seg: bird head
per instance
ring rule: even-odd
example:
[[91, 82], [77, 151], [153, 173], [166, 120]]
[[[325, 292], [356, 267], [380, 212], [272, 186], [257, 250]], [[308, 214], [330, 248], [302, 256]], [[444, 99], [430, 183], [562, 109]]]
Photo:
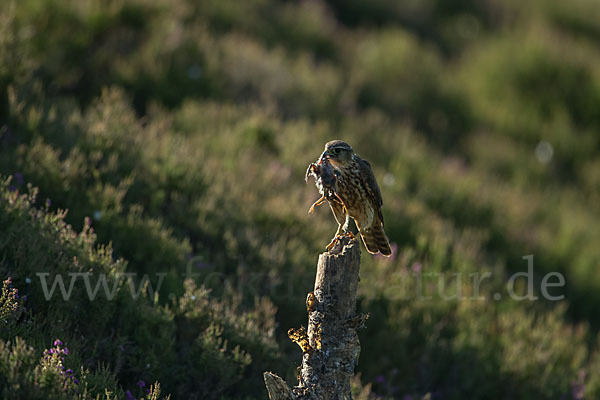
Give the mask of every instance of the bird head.
[[334, 140], [329, 142], [325, 144], [325, 149], [321, 157], [321, 161], [327, 159], [332, 164], [336, 167], [343, 167], [352, 160], [354, 153], [352, 147], [345, 142], [340, 140]]

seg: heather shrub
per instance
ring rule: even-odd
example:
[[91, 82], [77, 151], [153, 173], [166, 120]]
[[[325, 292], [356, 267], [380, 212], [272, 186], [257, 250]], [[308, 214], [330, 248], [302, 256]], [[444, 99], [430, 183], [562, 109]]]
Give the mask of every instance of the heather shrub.
[[[273, 335], [272, 308], [265, 299], [257, 304], [255, 314], [240, 312], [219, 313], [220, 326], [214, 325], [216, 319], [205, 321], [207, 332], [198, 339], [196, 350], [190, 353], [182, 349], [184, 356], [174, 357], [180, 344], [174, 341], [178, 329], [186, 330], [198, 306], [190, 303], [185, 311], [175, 312], [156, 303], [149, 293], [148, 286], [118, 278], [118, 274], [125, 272], [126, 264], [121, 260], [114, 262], [111, 249], [105, 247], [95, 248], [96, 235], [88, 223], [81, 233], [76, 233], [63, 221], [64, 213], [52, 213], [47, 209], [34, 209], [35, 191], [26, 196], [8, 189], [8, 180], [3, 182], [2, 211], [1, 218], [3, 238], [18, 236], [22, 240], [14, 240], [2, 248], [4, 273], [9, 274], [19, 271], [18, 279], [5, 281], [2, 297], [2, 315], [6, 325], [1, 337], [10, 340], [16, 332], [29, 338], [30, 345], [16, 344], [17, 350], [23, 348], [28, 357], [33, 357], [35, 345], [43, 345], [44, 338], [51, 335], [67, 338], [70, 345], [72, 363], [67, 363], [71, 371], [78, 371], [80, 366], [86, 369], [85, 376], [91, 377], [87, 390], [91, 393], [103, 394], [107, 390], [116, 394], [135, 389], [134, 383], [140, 380], [152, 382], [156, 376], [174, 387], [187, 387], [184, 382], [189, 378], [180, 372], [186, 363], [198, 358], [206, 359], [212, 369], [223, 363], [222, 370], [230, 371], [228, 377], [220, 380], [220, 392], [226, 393], [240, 381], [240, 375], [250, 370], [252, 352], [261, 352], [255, 359], [264, 367], [275, 362], [277, 348], [268, 335]], [[32, 379], [31, 384], [36, 387], [37, 378], [42, 380], [51, 394], [35, 394], [35, 396], [70, 396], [72, 383], [59, 379], [56, 369], [64, 364], [65, 353], [56, 349], [45, 362], [54, 370], [51, 374], [37, 376], [31, 368], [21, 371], [30, 378], [22, 377], [15, 369], [14, 385], [24, 379]], [[90, 288], [98, 287], [92, 299], [84, 283], [69, 285], [69, 273], [89, 271]], [[192, 380], [192, 386], [199, 397], [204, 397], [212, 390], [209, 384], [201, 385]], [[108, 287], [113, 289], [113, 298], [107, 298], [100, 288], [102, 278], [99, 274], [107, 274]], [[202, 296], [205, 311], [219, 309], [205, 290]], [[67, 301], [58, 283], [53, 292], [51, 288], [58, 275], [66, 281], [65, 290], [70, 291]], [[228, 343], [232, 343], [232, 362], [228, 358], [214, 357], [227, 349]], [[98, 362], [107, 363], [108, 370], [89, 371], [98, 367]], [[19, 295], [11, 286], [13, 282], [24, 288]], [[93, 322], [83, 324], [87, 313], [94, 315]], [[229, 370], [229, 362], [240, 363], [240, 368]], [[219, 339], [226, 328], [230, 339]], [[76, 385], [79, 392], [86, 387], [81, 382]], [[40, 274], [44, 274], [46, 290], [41, 282]], [[17, 399], [31, 395], [18, 392]], [[52, 359], [56, 353], [62, 358]], [[265, 345], [271, 350], [263, 352]]]
[[444, 148], [456, 146], [457, 142], [470, 128], [470, 118], [468, 106], [462, 96], [447, 83], [442, 75], [439, 54], [433, 46], [420, 42], [418, 38], [406, 31], [395, 29], [390, 29], [365, 37], [356, 48], [354, 55], [360, 57], [353, 65], [353, 78], [357, 85], [357, 103], [363, 107], [376, 107], [387, 112], [390, 116], [408, 121], [417, 129], [427, 134], [432, 142]]

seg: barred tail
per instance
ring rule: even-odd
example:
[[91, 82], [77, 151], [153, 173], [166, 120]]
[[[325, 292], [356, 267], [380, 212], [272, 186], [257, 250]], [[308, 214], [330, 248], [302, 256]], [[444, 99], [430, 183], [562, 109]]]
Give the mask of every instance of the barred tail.
[[371, 228], [364, 230], [360, 233], [364, 244], [366, 248], [369, 253], [374, 254], [378, 253], [379, 249], [378, 244]]
[[382, 255], [386, 256], [390, 256], [392, 253], [388, 240], [383, 230], [382, 224], [378, 221], [371, 227], [361, 232], [361, 236], [366, 248], [369, 253], [374, 254], [381, 252]]

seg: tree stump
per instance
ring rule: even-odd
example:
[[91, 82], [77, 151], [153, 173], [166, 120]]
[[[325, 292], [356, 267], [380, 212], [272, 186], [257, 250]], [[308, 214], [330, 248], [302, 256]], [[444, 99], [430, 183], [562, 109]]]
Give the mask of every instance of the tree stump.
[[303, 353], [303, 358], [297, 385], [290, 390], [283, 379], [269, 372], [263, 373], [270, 400], [334, 400], [352, 399], [350, 384], [360, 352], [360, 345], [356, 329], [363, 327], [368, 315], [356, 315], [356, 294], [359, 277], [360, 257], [360, 247], [359, 242], [346, 236], [339, 239], [333, 249], [319, 255], [314, 290], [307, 295], [308, 328], [290, 329], [288, 332], [289, 338], [299, 345]]

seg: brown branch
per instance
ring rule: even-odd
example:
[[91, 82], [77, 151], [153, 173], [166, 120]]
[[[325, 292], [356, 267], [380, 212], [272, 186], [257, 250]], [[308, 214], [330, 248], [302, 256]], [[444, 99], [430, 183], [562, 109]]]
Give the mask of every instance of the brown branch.
[[287, 332], [290, 338], [302, 348], [303, 356], [298, 385], [290, 390], [282, 379], [271, 373], [265, 372], [264, 377], [270, 399], [275, 400], [291, 399], [295, 400], [306, 399], [322, 400], [335, 399], [351, 399], [350, 383], [360, 351], [360, 345], [356, 329], [362, 327], [368, 315], [356, 315], [356, 291], [359, 278], [360, 256], [360, 247], [358, 241], [343, 236], [331, 251], [320, 254], [317, 267], [314, 291], [307, 295], [308, 328], [291, 329]]

